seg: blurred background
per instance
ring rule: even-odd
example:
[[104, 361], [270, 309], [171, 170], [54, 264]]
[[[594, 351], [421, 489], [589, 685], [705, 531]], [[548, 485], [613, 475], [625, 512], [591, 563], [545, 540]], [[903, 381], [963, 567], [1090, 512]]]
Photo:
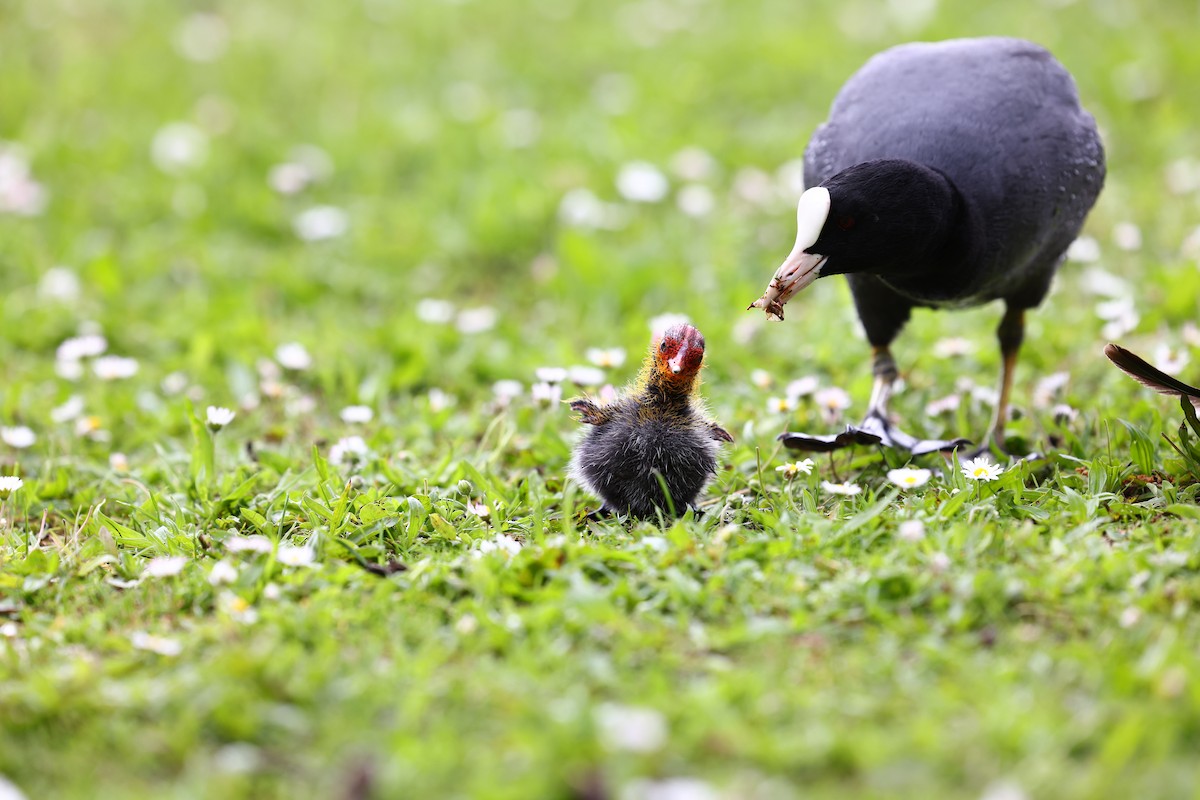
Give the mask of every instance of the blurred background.
[[[668, 312], [688, 314], [710, 338], [711, 379], [744, 379], [756, 364], [787, 374], [815, 371], [865, 393], [865, 351], [843, 281], [821, 281], [778, 329], [745, 312], [790, 246], [803, 148], [843, 81], [874, 52], [901, 41], [987, 34], [1026, 36], [1050, 48], [1076, 77], [1084, 103], [1099, 118], [1108, 151], [1110, 181], [1047, 311], [1032, 318], [1028, 365], [1041, 372], [1060, 368], [1114, 336], [1146, 335], [1175, 348], [1200, 295], [1200, 141], [1195, 112], [1200, 81], [1200, 3], [1091, 0], [966, 4], [919, 0], [819, 4], [774, 0], [634, 0], [618, 3], [572, 0], [159, 3], [80, 0], [0, 2], [0, 141], [0, 276], [5, 329], [0, 348], [9, 381], [24, 379], [23, 402], [61, 402], [49, 357], [64, 338], [95, 329], [154, 376], [210, 374], [209, 397], [237, 403], [254, 388], [249, 365], [288, 341], [308, 348], [326, 391], [368, 402], [387, 394], [447, 387], [468, 396], [505, 377], [531, 381], [534, 366], [578, 362], [592, 346], [644, 347], [650, 318]], [[958, 315], [919, 315], [897, 353], [910, 366], [935, 336], [961, 335], [975, 342], [970, 368], [991, 380], [995, 310]]]

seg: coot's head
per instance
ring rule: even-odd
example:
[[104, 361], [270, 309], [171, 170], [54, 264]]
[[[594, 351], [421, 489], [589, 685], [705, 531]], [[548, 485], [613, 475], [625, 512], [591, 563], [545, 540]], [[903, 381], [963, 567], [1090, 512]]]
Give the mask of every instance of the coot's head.
[[915, 272], [945, 242], [956, 212], [956, 192], [943, 174], [908, 160], [877, 160], [856, 164], [803, 193], [797, 207], [797, 237], [793, 249], [775, 274], [765, 294], [752, 305], [782, 319], [782, 305], [817, 278], [825, 275], [861, 272], [884, 274]]
[[679, 324], [668, 329], [652, 345], [657, 372], [663, 377], [684, 380], [694, 378], [701, 368], [704, 356], [705, 342], [703, 335], [694, 326], [687, 324]]

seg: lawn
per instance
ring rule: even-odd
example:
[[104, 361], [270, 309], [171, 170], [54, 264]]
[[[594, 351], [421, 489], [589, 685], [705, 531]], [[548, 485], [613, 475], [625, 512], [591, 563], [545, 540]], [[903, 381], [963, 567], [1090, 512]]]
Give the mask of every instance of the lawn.
[[[1101, 356], [1110, 339], [1200, 378], [1200, 136], [1193, 99], [1200, 80], [1200, 9], [1187, 2], [805, 3], [776, 0], [382, 0], [165, 3], [148, 0], [0, 0], [0, 474], [23, 479], [0, 505], [0, 773], [29, 797], [547, 798], [661, 800], [887, 797], [1002, 798], [1193, 797], [1200, 735], [1200, 486], [1178, 403], [1142, 390]], [[900, 41], [993, 33], [1027, 36], [1051, 48], [1071, 71], [1107, 142], [1109, 182], [1051, 296], [1030, 320], [1009, 433], [1014, 449], [1049, 454], [975, 483], [939, 455], [914, 461], [934, 476], [916, 489], [888, 481], [902, 456], [859, 448], [790, 475], [775, 436], [784, 430], [832, 431], [867, 405], [870, 356], [841, 278], [818, 281], [777, 325], [746, 311], [792, 244], [799, 156], [842, 81], [871, 54]], [[686, 314], [709, 341], [703, 390], [712, 413], [734, 436], [696, 515], [659, 524], [588, 517], [598, 504], [564, 474], [579, 425], [561, 400], [633, 378], [658, 318]], [[996, 307], [916, 316], [895, 349], [906, 382], [895, 409], [920, 434], [978, 436], [986, 427], [998, 364]], [[235, 412], [226, 426], [207, 425], [209, 405]]]

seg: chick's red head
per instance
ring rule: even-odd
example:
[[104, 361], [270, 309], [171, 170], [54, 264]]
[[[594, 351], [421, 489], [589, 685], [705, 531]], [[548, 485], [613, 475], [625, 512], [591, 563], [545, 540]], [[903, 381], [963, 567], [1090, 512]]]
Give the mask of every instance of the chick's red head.
[[681, 378], [692, 377], [697, 374], [703, 362], [705, 343], [703, 335], [694, 327], [688, 324], [680, 324], [669, 328], [657, 342], [656, 357], [659, 371], [669, 377], [675, 376]]

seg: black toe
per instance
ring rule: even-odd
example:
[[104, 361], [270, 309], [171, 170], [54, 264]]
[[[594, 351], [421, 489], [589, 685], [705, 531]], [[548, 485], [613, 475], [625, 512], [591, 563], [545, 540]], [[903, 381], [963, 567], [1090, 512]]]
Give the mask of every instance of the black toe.
[[776, 438], [790, 449], [808, 452], [830, 452], [856, 445], [879, 445], [882, 441], [880, 437], [868, 431], [848, 425], [844, 431], [835, 435], [813, 435], [791, 432], [782, 433]]

